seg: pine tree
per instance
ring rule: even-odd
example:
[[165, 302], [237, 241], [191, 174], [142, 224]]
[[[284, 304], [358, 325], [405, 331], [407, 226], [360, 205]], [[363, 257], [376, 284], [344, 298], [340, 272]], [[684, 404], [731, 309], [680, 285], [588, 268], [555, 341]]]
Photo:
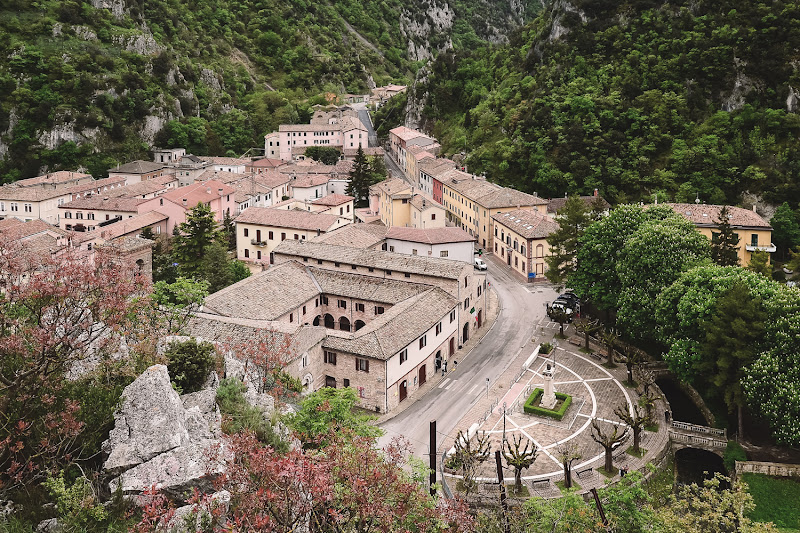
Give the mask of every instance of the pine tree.
[[179, 234], [174, 238], [173, 245], [174, 255], [178, 262], [180, 271], [185, 275], [191, 277], [199, 277], [200, 267], [205, 255], [206, 249], [211, 243], [223, 240], [220, 226], [215, 219], [214, 214], [210, 207], [202, 203], [198, 203], [189, 213], [185, 222], [179, 225]]
[[558, 285], [564, 285], [568, 283], [570, 275], [574, 272], [577, 266], [576, 258], [580, 244], [580, 238], [585, 230], [592, 221], [591, 213], [582, 199], [576, 196], [570, 196], [564, 206], [557, 214], [556, 219], [560, 226], [559, 230], [546, 237], [549, 247], [549, 256], [545, 258], [548, 267], [547, 278], [552, 282]]
[[361, 147], [359, 147], [355, 158], [353, 167], [350, 173], [350, 182], [347, 187], [347, 194], [356, 198], [354, 202], [356, 207], [364, 207], [368, 205], [369, 187], [376, 182], [371, 172], [369, 163]]
[[223, 219], [222, 228], [225, 238], [228, 251], [236, 251], [236, 231], [235, 224], [232, 218], [228, 212], [226, 212]]
[[800, 245], [800, 218], [792, 210], [788, 203], [785, 202], [777, 208], [774, 215], [770, 220], [770, 224], [773, 228], [772, 237], [773, 241], [779, 250], [782, 258], [785, 258], [788, 251], [793, 248]]
[[716, 263], [722, 266], [735, 266], [739, 264], [738, 250], [739, 238], [730, 225], [729, 211], [727, 206], [723, 206], [719, 213], [719, 219], [716, 221], [717, 225], [717, 232], [713, 233], [711, 249], [712, 260]]

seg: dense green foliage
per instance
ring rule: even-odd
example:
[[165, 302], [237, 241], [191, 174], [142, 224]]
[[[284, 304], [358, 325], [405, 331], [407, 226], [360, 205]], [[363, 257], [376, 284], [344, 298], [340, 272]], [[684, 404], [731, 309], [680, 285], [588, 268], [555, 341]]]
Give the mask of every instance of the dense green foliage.
[[288, 452], [289, 446], [276, 431], [271, 421], [267, 420], [262, 410], [247, 403], [244, 394], [247, 388], [241, 381], [235, 378], [226, 378], [221, 381], [216, 393], [216, 401], [223, 416], [222, 430], [227, 434], [231, 435], [244, 431], [250, 431], [254, 433], [259, 441], [270, 446], [280, 453]]
[[777, 527], [800, 529], [800, 508], [797, 504], [800, 499], [800, 482], [794, 479], [774, 478], [761, 474], [745, 474], [741, 475], [748, 488], [748, 493], [752, 495], [756, 508], [748, 515], [752, 520], [760, 522], [773, 522]]
[[800, 116], [787, 110], [787, 98], [800, 79], [793, 61], [800, 47], [800, 10], [797, 1], [755, 2], [673, 0], [663, 4], [644, 0], [623, 3], [572, 1], [579, 11], [565, 9], [560, 1], [503, 47], [479, 47], [439, 56], [428, 79], [425, 114], [447, 153], [461, 152], [468, 145], [470, 167], [496, 181], [542, 195], [589, 194], [596, 187], [613, 202], [654, 198], [693, 201], [697, 195], [708, 203], [736, 203], [745, 191], [761, 193], [769, 203], [800, 202]]
[[525, 413], [534, 414], [550, 417], [557, 420], [561, 420], [572, 402], [572, 397], [564, 393], [555, 393], [557, 400], [561, 402], [557, 409], [547, 409], [538, 405], [541, 401], [543, 393], [543, 389], [539, 388], [535, 388], [530, 395], [524, 404], [523, 409]]
[[300, 409], [287, 420], [289, 425], [303, 441], [305, 446], [315, 446], [319, 444], [318, 440], [332, 431], [348, 430], [357, 435], [373, 437], [381, 435], [381, 430], [368, 422], [374, 418], [355, 409], [357, 398], [355, 391], [351, 388], [335, 388], [325, 387], [306, 396], [301, 402]]
[[728, 443], [723, 456], [724, 465], [727, 471], [732, 474], [735, 469], [735, 462], [738, 461], [742, 462], [747, 460], [747, 454], [741, 445], [735, 441], [728, 441]]
[[170, 344], [165, 353], [168, 362], [167, 367], [172, 381], [181, 394], [195, 392], [201, 388], [214, 366], [216, 357], [216, 350], [213, 344], [204, 341], [198, 343], [196, 339], [191, 338], [183, 342], [175, 341]]

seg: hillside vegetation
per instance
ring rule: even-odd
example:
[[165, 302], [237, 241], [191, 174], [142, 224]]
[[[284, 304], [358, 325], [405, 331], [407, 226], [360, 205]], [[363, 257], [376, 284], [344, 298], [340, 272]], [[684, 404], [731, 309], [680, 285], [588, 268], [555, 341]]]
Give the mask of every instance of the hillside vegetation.
[[797, 61], [800, 57], [800, 2], [789, 0], [741, 2], [708, 0], [655, 2], [651, 0], [624, 2], [578, 0], [572, 3], [559, 0], [503, 46], [478, 48], [439, 55], [425, 86], [417, 86], [416, 95], [424, 99], [427, 125], [451, 153], [468, 150], [470, 169], [504, 184], [544, 195], [561, 196], [566, 192], [589, 194], [596, 187], [612, 201], [658, 200], [694, 201], [697, 196], [707, 203], [738, 202], [748, 190], [775, 204], [788, 200], [795, 207], [800, 200], [800, 125], [796, 92], [800, 85]]
[[372, 84], [409, 81], [423, 60], [449, 46], [474, 46], [485, 38], [497, 41], [528, 16], [523, 3], [498, 0], [435, 2], [390, 0], [361, 2], [354, 0], [220, 0], [212, 3], [201, 0], [41, 0], [37, 2], [10, 0], [0, 5], [0, 178], [7, 182], [46, 170], [85, 168], [98, 177], [112, 165], [146, 155], [150, 145], [183, 145], [198, 154], [237, 155], [262, 143], [262, 135], [282, 123], [308, 120], [310, 105], [324, 102], [324, 93], [366, 92]]

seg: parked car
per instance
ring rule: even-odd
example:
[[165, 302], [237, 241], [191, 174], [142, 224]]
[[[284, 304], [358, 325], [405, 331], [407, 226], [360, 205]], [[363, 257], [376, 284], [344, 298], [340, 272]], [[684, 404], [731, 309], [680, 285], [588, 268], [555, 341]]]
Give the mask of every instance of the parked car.
[[479, 258], [475, 258], [474, 261], [474, 267], [479, 270], [487, 270], [488, 267], [486, 262], [483, 259]]
[[558, 296], [558, 300], [559, 299], [565, 300], [571, 303], [574, 308], [580, 305], [580, 300], [572, 291], [568, 291]]
[[548, 318], [549, 316], [552, 320], [554, 315], [553, 310], [562, 310], [566, 313], [567, 317], [567, 322], [571, 322], [575, 313], [575, 309], [568, 301], [561, 299], [556, 299], [552, 304], [548, 305], [547, 312]]

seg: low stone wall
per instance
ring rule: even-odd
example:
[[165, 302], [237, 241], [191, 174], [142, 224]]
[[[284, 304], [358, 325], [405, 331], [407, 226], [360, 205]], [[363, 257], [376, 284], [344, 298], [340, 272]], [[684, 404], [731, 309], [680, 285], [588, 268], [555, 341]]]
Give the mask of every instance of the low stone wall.
[[737, 477], [744, 473], [749, 473], [764, 474], [776, 477], [791, 477], [800, 478], [800, 464], [789, 464], [769, 462], [749, 461], [741, 462], [736, 460], [735, 467], [735, 472]]

